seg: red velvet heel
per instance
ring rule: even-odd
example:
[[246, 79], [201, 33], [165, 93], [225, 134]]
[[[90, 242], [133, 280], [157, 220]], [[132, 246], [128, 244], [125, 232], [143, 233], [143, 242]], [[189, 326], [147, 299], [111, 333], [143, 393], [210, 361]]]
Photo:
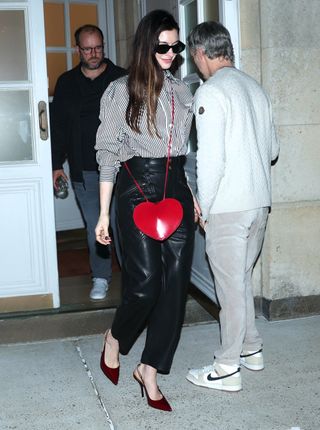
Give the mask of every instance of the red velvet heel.
[[106, 365], [104, 358], [105, 354], [105, 346], [107, 338], [106, 334], [105, 338], [103, 350], [101, 356], [100, 363], [100, 367], [105, 376], [115, 385], [117, 385], [119, 380], [119, 377], [120, 365], [116, 368], [112, 368]]
[[167, 411], [172, 411], [172, 409], [170, 405], [160, 390], [158, 386], [158, 388], [162, 396], [163, 397], [159, 400], [152, 400], [149, 396], [146, 388], [143, 381], [142, 376], [138, 368], [137, 366], [136, 371], [138, 373], [139, 377], [136, 376], [135, 371], [133, 374], [133, 378], [139, 383], [141, 390], [141, 394], [143, 398], [144, 396], [144, 392], [145, 392], [147, 399], [148, 405], [153, 408], [160, 410]]

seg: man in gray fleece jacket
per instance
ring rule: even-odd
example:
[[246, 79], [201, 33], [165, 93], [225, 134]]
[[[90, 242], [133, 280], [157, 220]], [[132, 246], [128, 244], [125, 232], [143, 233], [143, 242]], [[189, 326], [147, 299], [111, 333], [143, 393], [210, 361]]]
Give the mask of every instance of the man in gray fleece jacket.
[[253, 294], [251, 282], [253, 268], [261, 250], [269, 211], [271, 204], [271, 161], [278, 157], [279, 147], [273, 123], [271, 104], [268, 96], [256, 81], [234, 67], [234, 54], [229, 31], [218, 22], [206, 22], [195, 27], [187, 39], [195, 63], [206, 82], [196, 91], [194, 109], [196, 120], [198, 141], [197, 162], [197, 181], [199, 201], [202, 213], [201, 223], [206, 233], [206, 250], [214, 276], [216, 291], [220, 306], [221, 346], [215, 351], [213, 364], [199, 369], [191, 369], [187, 375], [188, 380], [197, 385], [225, 391], [238, 391], [242, 389], [240, 365], [252, 370], [262, 370], [264, 366], [262, 351], [262, 340], [256, 328]]

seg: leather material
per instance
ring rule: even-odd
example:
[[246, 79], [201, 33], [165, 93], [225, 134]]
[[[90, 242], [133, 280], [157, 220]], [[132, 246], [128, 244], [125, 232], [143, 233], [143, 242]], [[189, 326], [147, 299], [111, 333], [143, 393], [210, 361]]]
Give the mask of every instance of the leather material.
[[[188, 290], [192, 260], [195, 228], [193, 199], [186, 181], [183, 165], [184, 157], [172, 157], [168, 178], [167, 197], [177, 199], [183, 207], [183, 217], [181, 223], [175, 232], [164, 241], [157, 241], [142, 233], [136, 226], [133, 219], [133, 212], [136, 206], [145, 200], [124, 167], [119, 172], [116, 188], [116, 209], [122, 248], [122, 288], [123, 294], [121, 303], [117, 310], [112, 327], [112, 334], [119, 342], [121, 354], [127, 354], [147, 323], [147, 334], [145, 346], [140, 361], [154, 367], [161, 373], [169, 373], [174, 353], [179, 339], [181, 327], [184, 317], [185, 303]], [[128, 162], [129, 166], [150, 202], [162, 201], [166, 159], [148, 159], [136, 157]]]
[[148, 201], [141, 203], [135, 207], [133, 214], [133, 218], [136, 225], [142, 232], [153, 239], [162, 241], [168, 238], [178, 228], [181, 223], [183, 215], [183, 209], [181, 203], [177, 200], [173, 198], [167, 198], [154, 203]]

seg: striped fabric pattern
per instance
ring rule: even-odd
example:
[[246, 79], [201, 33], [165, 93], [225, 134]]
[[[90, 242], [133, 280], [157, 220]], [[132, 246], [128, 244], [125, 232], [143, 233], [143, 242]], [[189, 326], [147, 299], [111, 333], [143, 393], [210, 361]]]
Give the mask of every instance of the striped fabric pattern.
[[100, 111], [100, 119], [101, 123], [98, 129], [96, 139], [97, 161], [100, 167], [100, 182], [114, 182], [121, 163], [135, 156], [150, 158], [167, 157], [169, 135], [171, 123], [171, 88], [173, 88], [174, 96], [174, 122], [171, 155], [173, 157], [186, 154], [193, 113], [192, 104], [192, 95], [187, 85], [175, 77], [168, 71], [164, 71], [165, 75], [164, 83], [158, 101], [156, 120], [159, 137], [155, 134], [151, 137], [147, 128], [147, 120], [146, 111], [142, 113], [140, 125], [141, 134], [136, 133], [126, 124], [125, 114], [128, 103], [127, 77], [123, 77], [111, 83], [106, 90], [101, 100]]

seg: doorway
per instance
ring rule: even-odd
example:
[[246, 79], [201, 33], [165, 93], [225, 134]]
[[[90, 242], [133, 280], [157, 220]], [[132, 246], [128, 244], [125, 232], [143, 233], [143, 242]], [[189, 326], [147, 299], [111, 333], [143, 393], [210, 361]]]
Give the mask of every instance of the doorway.
[[[239, 0], [179, 0], [179, 13], [180, 35], [182, 41], [186, 43], [187, 37], [192, 28], [198, 24], [205, 21], [212, 20], [219, 21], [227, 27], [230, 33], [234, 48], [235, 54], [235, 66], [239, 67], [240, 54], [239, 39]], [[212, 274], [205, 250], [205, 238], [201, 229], [197, 228], [195, 236], [195, 245], [192, 265], [191, 280], [192, 284], [202, 293], [217, 304], [217, 298], [215, 292], [213, 275]], [[181, 67], [181, 78], [188, 84], [193, 95], [202, 82], [197, 73], [196, 67], [188, 50], [184, 53], [184, 61]], [[195, 124], [193, 124], [189, 140], [189, 151], [187, 157], [186, 170], [191, 188], [196, 192], [196, 162], [197, 140]]]
[[[89, 297], [90, 290], [92, 286], [86, 237], [86, 229], [71, 186], [69, 186], [69, 196], [65, 199], [54, 198], [54, 202], [58, 265], [60, 297], [60, 311], [73, 311], [99, 309], [118, 306], [120, 295], [120, 267], [113, 251], [113, 269], [112, 281], [106, 299], [93, 302]], [[115, 52], [114, 35], [110, 35], [110, 29], [114, 28], [113, 21], [113, 12], [109, 1], [99, 0], [44, 0], [44, 14], [46, 41], [46, 51], [48, 74], [49, 100], [52, 101], [57, 79], [62, 73], [76, 66], [80, 60], [74, 48], [74, 33], [76, 29], [85, 24], [93, 24], [99, 26], [103, 31], [106, 43], [105, 48], [105, 55], [115, 62]], [[67, 160], [64, 165], [64, 170], [69, 178], [69, 168]]]
[[60, 310], [68, 312], [73, 311], [100, 309], [117, 307], [120, 302], [121, 286], [121, 270], [114, 250], [112, 250], [112, 279], [107, 296], [104, 300], [94, 301], [90, 300], [89, 295], [92, 286], [89, 262], [89, 257], [86, 236], [86, 229], [77, 229], [60, 231], [56, 233], [60, 295]]

